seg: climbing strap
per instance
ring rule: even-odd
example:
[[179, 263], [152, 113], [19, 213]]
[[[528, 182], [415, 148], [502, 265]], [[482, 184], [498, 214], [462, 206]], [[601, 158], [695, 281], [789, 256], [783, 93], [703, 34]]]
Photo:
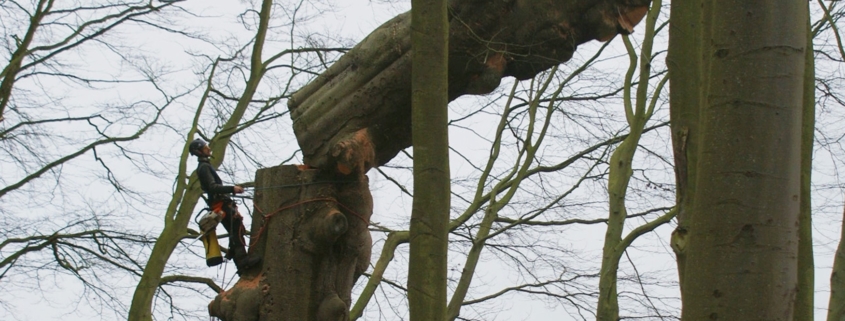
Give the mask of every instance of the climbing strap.
[[[318, 198], [301, 201], [287, 206], [283, 206], [268, 214], [262, 214], [264, 219], [261, 227], [254, 238], [250, 236], [250, 248], [254, 243], [254, 242], [260, 238], [269, 222], [270, 219], [277, 214], [285, 210], [309, 203], [322, 201], [333, 202], [337, 204], [349, 213], [358, 218], [366, 225], [369, 225], [368, 220], [342, 203], [333, 198]], [[263, 213], [263, 209], [262, 211], [255, 202], [253, 202], [255, 210], [259, 214]]]

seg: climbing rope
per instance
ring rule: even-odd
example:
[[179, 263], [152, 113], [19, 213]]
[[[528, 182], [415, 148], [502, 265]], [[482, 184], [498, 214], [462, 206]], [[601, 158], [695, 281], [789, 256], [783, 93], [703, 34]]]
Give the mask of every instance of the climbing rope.
[[253, 187], [255, 186], [246, 187], [244, 188], [249, 188], [255, 190], [275, 189], [290, 188], [307, 186], [311, 185], [326, 184], [347, 184], [356, 183], [359, 181], [351, 181], [347, 180], [343, 181], [322, 181], [296, 184], [278, 185], [259, 187]]
[[257, 232], [255, 237], [250, 237], [250, 248], [259, 239], [265, 230], [271, 218], [282, 211], [296, 207], [305, 204], [315, 202], [326, 201], [335, 203], [344, 209], [349, 213], [360, 219], [365, 225], [369, 225], [368, 220], [342, 203], [333, 198], [318, 198], [301, 201], [287, 206], [283, 206], [268, 214], [263, 214], [264, 211], [260, 209], [255, 202], [253, 204], [257, 214], [262, 214], [264, 220], [263, 220], [261, 228]]

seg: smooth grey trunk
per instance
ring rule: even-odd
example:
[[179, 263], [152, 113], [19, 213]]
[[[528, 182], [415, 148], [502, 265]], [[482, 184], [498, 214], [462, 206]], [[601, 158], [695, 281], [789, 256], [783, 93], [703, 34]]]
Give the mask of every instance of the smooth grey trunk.
[[695, 190], [697, 156], [702, 92], [703, 55], [701, 50], [704, 33], [702, 25], [704, 1], [697, 0], [675, 1], [671, 3], [668, 53], [666, 61], [669, 72], [670, 92], [670, 117], [676, 180], [676, 206], [678, 210], [677, 221], [678, 225], [672, 234], [670, 244], [676, 256], [679, 279], [679, 285], [683, 290], [687, 254], [686, 247]]
[[448, 118], [448, 14], [446, 0], [412, 0], [412, 12], [411, 37], [413, 50], [411, 76], [414, 192], [410, 230], [410, 244], [408, 278], [407, 285], [408, 289], [409, 317], [410, 321], [443, 321], [446, 316], [448, 233], [451, 200], [449, 157]]
[[[812, 163], [815, 123], [815, 67], [813, 50], [805, 50], [804, 89], [803, 93], [802, 118], [801, 176], [801, 193], [798, 259], [798, 291], [795, 302], [795, 310], [794, 321], [814, 321], [814, 288], [815, 284], [812, 227], [811, 186]], [[813, 48], [813, 38], [809, 18], [807, 24], [807, 48]]]
[[682, 320], [792, 320], [797, 289], [797, 268], [801, 173], [801, 136], [805, 55], [807, 48], [807, 3], [800, 1], [783, 2], [718, 0], [712, 2], [712, 15], [705, 15], [703, 27], [711, 29], [702, 48], [707, 64], [701, 117], [693, 212], [687, 243], [687, 260], [684, 272]]

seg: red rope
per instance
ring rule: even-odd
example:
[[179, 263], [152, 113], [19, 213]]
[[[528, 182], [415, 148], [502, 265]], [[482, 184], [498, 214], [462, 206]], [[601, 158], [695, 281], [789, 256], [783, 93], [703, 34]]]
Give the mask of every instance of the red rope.
[[[348, 212], [361, 220], [366, 224], [364, 225], [369, 225], [369, 222], [363, 216], [359, 214], [340, 202], [333, 198], [316, 198], [314, 199], [306, 200], [295, 203], [287, 206], [283, 206], [269, 214], [262, 214], [264, 219], [261, 227], [254, 238], [250, 237], [250, 246], [251, 248], [254, 244], [261, 236], [265, 230], [269, 222], [270, 218], [279, 213], [285, 210], [289, 209], [305, 204], [313, 202], [324, 201], [328, 201], [336, 203]], [[253, 204], [255, 209], [259, 214], [264, 212], [256, 205], [255, 201]]]

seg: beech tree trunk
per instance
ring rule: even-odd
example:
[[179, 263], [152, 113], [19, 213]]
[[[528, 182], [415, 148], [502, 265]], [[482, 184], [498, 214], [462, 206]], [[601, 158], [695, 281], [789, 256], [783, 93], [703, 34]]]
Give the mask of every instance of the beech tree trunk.
[[702, 52], [702, 44], [706, 31], [702, 26], [702, 20], [709, 5], [707, 1], [698, 0], [671, 2], [670, 17], [668, 55], [666, 61], [669, 72], [670, 92], [670, 118], [675, 166], [676, 186], [677, 227], [671, 235], [671, 246], [676, 256], [679, 278], [679, 285], [683, 293], [684, 280], [687, 254], [686, 245], [694, 201], [698, 144], [700, 133], [700, 118], [704, 62]]
[[260, 255], [263, 259], [262, 265], [245, 273], [233, 287], [217, 296], [209, 305], [209, 315], [228, 321], [277, 320], [295, 321], [302, 320], [347, 320], [351, 299], [351, 290], [355, 281], [366, 269], [370, 260], [372, 242], [368, 229], [368, 222], [372, 212], [372, 200], [366, 176], [362, 174], [349, 177], [337, 177], [330, 173], [289, 165], [260, 169], [256, 174], [255, 213], [251, 229], [250, 253]]
[[449, 157], [447, 78], [448, 56], [448, 25], [446, 0], [412, 0], [413, 21], [411, 37], [414, 49], [412, 63], [412, 107], [413, 157], [414, 193], [410, 227], [409, 264], [407, 284], [408, 289], [409, 319], [413, 321], [444, 321], [446, 316], [448, 235], [451, 199]]
[[813, 37], [809, 19], [807, 23], [807, 50], [805, 50], [805, 67], [803, 88], [802, 125], [801, 168], [801, 186], [799, 226], [798, 265], [798, 291], [795, 302], [795, 308], [794, 321], [814, 321], [814, 288], [815, 282], [812, 228], [811, 186], [812, 163], [815, 123], [815, 83]]
[[703, 55], [708, 61], [704, 76], [700, 128], [693, 209], [687, 243], [686, 264], [684, 271], [682, 320], [793, 320], [798, 274], [799, 217], [801, 186], [801, 136], [804, 84], [805, 50], [811, 50], [807, 45], [807, 3], [798, 0], [780, 2], [724, 0], [711, 1], [713, 14], [704, 16], [703, 27], [711, 30], [711, 34], [704, 38]]
[[[303, 153], [305, 163], [316, 168], [334, 168], [343, 173], [351, 173], [357, 168], [365, 170], [386, 163], [401, 150], [411, 145], [411, 57], [410, 12], [395, 17], [378, 28], [323, 73], [292, 96], [288, 103], [296, 136]], [[607, 41], [620, 32], [629, 33], [648, 11], [649, 0], [508, 0], [499, 1], [453, 0], [449, 2], [449, 31], [448, 96], [450, 100], [466, 94], [484, 94], [493, 91], [505, 76], [528, 79], [571, 58], [578, 45], [594, 39]]]

